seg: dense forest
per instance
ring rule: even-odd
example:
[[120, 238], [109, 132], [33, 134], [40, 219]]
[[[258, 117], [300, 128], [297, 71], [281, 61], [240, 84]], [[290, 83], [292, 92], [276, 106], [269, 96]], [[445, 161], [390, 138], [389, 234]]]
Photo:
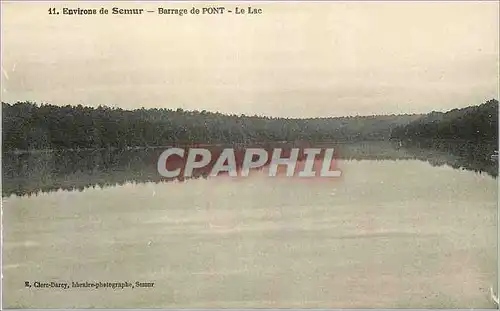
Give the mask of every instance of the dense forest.
[[478, 106], [472, 106], [460, 109], [454, 109], [445, 113], [439, 112], [432, 112], [406, 125], [398, 126], [392, 131], [391, 138], [403, 140], [422, 139], [448, 139], [472, 141], [491, 142], [495, 144], [498, 140], [498, 100], [492, 99]]
[[19, 102], [15, 104], [2, 103], [2, 130], [4, 151], [53, 149], [125, 148], [134, 147], [165, 146], [179, 144], [249, 143], [287, 141], [306, 141], [310, 142], [335, 141], [389, 140], [393, 128], [407, 124], [421, 117], [421, 115], [360, 116], [344, 117], [299, 119], [236, 115], [227, 115], [202, 111], [192, 111], [160, 109], [146, 109], [126, 110], [101, 106], [97, 107], [41, 105], [28, 102]]
[[3, 151], [62, 149], [83, 149], [143, 147], [191, 144], [241, 143], [246, 144], [259, 142], [306, 141], [311, 143], [333, 141], [366, 141], [394, 139], [404, 140], [421, 139], [458, 139], [472, 141], [489, 141], [496, 142], [498, 138], [498, 100], [491, 100], [481, 105], [452, 110], [447, 112], [433, 112], [426, 115], [353, 116], [345, 117], [297, 119], [238, 115], [228, 115], [203, 111], [192, 111], [161, 109], [146, 109], [126, 110], [101, 106], [97, 107], [41, 105], [29, 102], [19, 102], [15, 104], [2, 103], [2, 119]]

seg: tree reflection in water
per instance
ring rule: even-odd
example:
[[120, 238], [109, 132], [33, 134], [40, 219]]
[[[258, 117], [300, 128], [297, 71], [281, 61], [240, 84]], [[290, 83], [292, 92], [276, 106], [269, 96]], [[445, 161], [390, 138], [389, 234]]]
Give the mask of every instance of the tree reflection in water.
[[[181, 182], [188, 178], [181, 177], [175, 178], [165, 178], [159, 175], [157, 168], [158, 157], [166, 148], [149, 148], [147, 149], [112, 150], [107, 149], [76, 151], [57, 151], [16, 154], [8, 153], [3, 155], [2, 197], [7, 197], [11, 195], [35, 195], [41, 192], [48, 192], [60, 190], [72, 191], [77, 190], [82, 191], [87, 188], [106, 187], [120, 185], [130, 182], [140, 183], [153, 182], [157, 183], [177, 180]], [[497, 148], [496, 144], [482, 144], [466, 142], [449, 141], [385, 142], [329, 143], [316, 144], [308, 147], [335, 148], [337, 157], [341, 160], [393, 160], [414, 159], [427, 162], [434, 166], [447, 165], [456, 169], [463, 169], [479, 172], [484, 172], [496, 178], [498, 174], [498, 162], [490, 158]], [[203, 169], [195, 170], [192, 178], [205, 178], [209, 173], [213, 164], [214, 157], [212, 163]], [[241, 167], [241, 157], [237, 157], [237, 163]], [[284, 146], [269, 145], [268, 148]], [[245, 147], [240, 147], [241, 152]]]

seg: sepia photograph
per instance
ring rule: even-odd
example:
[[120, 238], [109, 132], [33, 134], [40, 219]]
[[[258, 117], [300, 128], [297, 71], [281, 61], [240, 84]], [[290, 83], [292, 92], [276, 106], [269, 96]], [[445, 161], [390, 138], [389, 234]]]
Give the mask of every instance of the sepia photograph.
[[498, 251], [499, 41], [500, 1], [7, 1], [1, 1], [1, 224], [1, 309], [349, 309], [499, 309]]

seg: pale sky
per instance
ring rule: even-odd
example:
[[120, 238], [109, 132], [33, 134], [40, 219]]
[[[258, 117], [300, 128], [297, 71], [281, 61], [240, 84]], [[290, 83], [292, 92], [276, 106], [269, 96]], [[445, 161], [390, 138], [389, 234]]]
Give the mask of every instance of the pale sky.
[[[76, 2], [2, 2], [2, 101], [11, 102], [28, 100], [63, 105], [114, 106], [129, 109], [145, 107], [217, 111], [224, 113], [301, 117], [383, 114], [439, 111], [479, 104], [491, 98], [498, 98], [499, 68], [499, 2], [286, 2], [274, 3], [264, 2], [242, 3], [148, 2], [150, 3]], [[158, 15], [154, 13], [124, 16], [111, 15], [87, 16], [48, 15], [48, 7], [63, 8], [142, 8], [156, 11], [158, 7], [168, 8], [222, 6], [232, 10], [236, 7], [245, 8], [250, 6], [264, 9], [262, 15]]]

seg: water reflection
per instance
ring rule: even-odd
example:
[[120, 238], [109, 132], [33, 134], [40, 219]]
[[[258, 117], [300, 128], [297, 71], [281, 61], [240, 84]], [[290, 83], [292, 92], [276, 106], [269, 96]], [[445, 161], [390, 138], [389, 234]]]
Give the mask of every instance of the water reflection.
[[[19, 195], [35, 195], [41, 192], [47, 192], [61, 190], [77, 190], [82, 191], [86, 188], [92, 188], [120, 185], [130, 182], [142, 183], [149, 182], [162, 182], [175, 180], [184, 181], [184, 177], [173, 179], [160, 176], [157, 170], [157, 162], [160, 155], [166, 148], [151, 148], [147, 149], [109, 150], [59, 151], [3, 155], [2, 196]], [[497, 148], [494, 144], [459, 143], [450, 141], [421, 141], [419, 142], [375, 142], [341, 143], [323, 144], [314, 146], [325, 148], [332, 147], [336, 148], [336, 155], [339, 159], [360, 160], [391, 160], [414, 159], [427, 162], [434, 166], [448, 165], [456, 169], [463, 169], [479, 172], [484, 172], [496, 178], [498, 174], [498, 163], [490, 157]], [[207, 177], [212, 163], [205, 169], [194, 170], [193, 178]], [[237, 157], [237, 164], [241, 165], [241, 157]]]

